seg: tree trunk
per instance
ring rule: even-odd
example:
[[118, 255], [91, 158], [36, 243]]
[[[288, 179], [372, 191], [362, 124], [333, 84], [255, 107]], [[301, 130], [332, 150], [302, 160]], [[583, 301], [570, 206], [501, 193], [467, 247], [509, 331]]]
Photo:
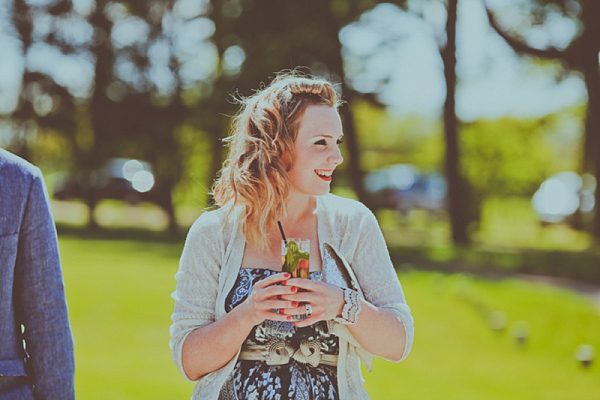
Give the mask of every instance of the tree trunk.
[[569, 54], [569, 64], [571, 68], [579, 70], [583, 76], [588, 98], [585, 121], [583, 144], [583, 158], [581, 168], [582, 172], [594, 173], [598, 157], [598, 138], [600, 123], [598, 112], [600, 112], [600, 81], [598, 55], [600, 48], [599, 40], [600, 30], [596, 21], [600, 6], [599, 2], [587, 2], [582, 5], [581, 21], [583, 26], [583, 30], [580, 37], [574, 41], [568, 50], [572, 48]]
[[93, 134], [93, 139], [91, 147], [84, 149], [83, 153], [87, 155], [81, 158], [85, 165], [80, 167], [88, 169], [94, 169], [99, 167], [106, 159], [112, 145], [113, 145], [110, 139], [112, 120], [115, 116], [111, 114], [111, 103], [106, 93], [113, 76], [112, 71], [114, 63], [114, 54], [111, 48], [110, 37], [112, 24], [104, 14], [104, 2], [98, 2], [97, 9], [90, 19], [97, 31], [97, 41], [92, 47], [92, 51], [95, 57], [94, 84], [94, 91], [91, 98], [89, 107], [90, 117]]
[[98, 202], [96, 198], [93, 198], [89, 197], [85, 199], [85, 202], [88, 208], [88, 220], [87, 229], [92, 231], [96, 231], [100, 228], [95, 217], [95, 212], [96, 206]]
[[444, 128], [446, 148], [445, 153], [445, 173], [448, 181], [449, 201], [449, 213], [452, 235], [452, 239], [455, 244], [469, 244], [467, 229], [468, 222], [465, 204], [469, 204], [468, 199], [463, 198], [467, 195], [466, 184], [461, 175], [459, 165], [460, 155], [458, 137], [457, 119], [455, 109], [456, 67], [456, 38], [457, 0], [450, 0], [448, 4], [448, 15], [446, 27], [447, 39], [447, 44], [441, 51], [441, 55], [444, 65], [444, 71], [447, 93], [443, 113]]
[[[584, 156], [584, 171], [593, 171], [597, 180], [599, 180], [600, 174], [600, 152], [599, 145], [600, 125], [600, 75], [598, 69], [598, 58], [591, 55], [584, 71], [584, 78], [588, 95], [588, 102], [585, 123]], [[600, 190], [596, 187], [595, 198], [596, 210], [592, 230], [593, 235], [597, 238], [600, 238], [600, 214], [599, 210], [600, 200]]]
[[164, 197], [161, 202], [163, 210], [165, 211], [168, 217], [168, 223], [167, 232], [172, 238], [176, 238], [178, 234], [178, 227], [175, 212], [175, 210], [172, 199], [172, 191], [175, 183], [169, 180], [164, 186], [165, 190], [163, 192]]
[[[583, 75], [588, 97], [585, 124], [583, 147], [583, 172], [593, 172], [597, 181], [600, 181], [600, 78], [598, 55], [600, 48], [600, 27], [597, 22], [597, 17], [600, 10], [600, 2], [590, 2], [583, 3], [582, 18], [584, 29], [580, 38], [578, 50], [576, 55]], [[597, 186], [595, 193], [595, 212], [591, 232], [598, 240], [600, 237], [600, 190]]]

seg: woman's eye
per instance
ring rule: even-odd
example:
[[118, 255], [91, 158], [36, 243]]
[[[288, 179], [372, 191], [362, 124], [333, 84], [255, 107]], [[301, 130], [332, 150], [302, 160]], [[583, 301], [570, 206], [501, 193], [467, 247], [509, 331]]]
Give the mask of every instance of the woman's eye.
[[[314, 143], [318, 145], [322, 145], [326, 146], [327, 144], [326, 140], [324, 139], [322, 139]], [[339, 145], [343, 143], [344, 142], [343, 139], [338, 139], [336, 143]]]

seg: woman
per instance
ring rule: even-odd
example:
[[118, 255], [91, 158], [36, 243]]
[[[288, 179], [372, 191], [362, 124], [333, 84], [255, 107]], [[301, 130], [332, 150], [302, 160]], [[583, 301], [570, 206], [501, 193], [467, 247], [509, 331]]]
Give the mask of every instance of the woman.
[[[375, 216], [361, 203], [329, 194], [333, 171], [343, 160], [339, 147], [343, 134], [338, 110], [339, 102], [333, 86], [325, 80], [288, 73], [279, 75], [270, 85], [243, 101], [241, 109], [234, 121], [228, 157], [212, 192], [220, 209], [203, 213], [189, 230], [176, 277], [175, 304], [170, 344], [175, 362], [186, 379], [198, 382], [192, 399], [352, 399], [367, 398], [360, 371], [359, 358], [370, 368], [372, 354], [397, 362], [406, 357], [412, 345], [413, 321]], [[310, 239], [310, 278], [293, 278], [282, 270], [282, 233], [291, 238]], [[334, 256], [340, 259], [357, 287], [342, 287], [323, 276], [323, 271], [336, 266]], [[335, 252], [333, 258], [325, 249]]]

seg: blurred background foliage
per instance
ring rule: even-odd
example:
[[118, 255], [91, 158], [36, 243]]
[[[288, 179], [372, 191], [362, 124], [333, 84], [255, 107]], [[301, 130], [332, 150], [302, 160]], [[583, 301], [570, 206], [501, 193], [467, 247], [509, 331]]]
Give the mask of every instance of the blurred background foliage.
[[[329, 0], [282, 1], [278, 0], [1, 0], [0, 13], [0, 145], [42, 167], [51, 193], [70, 177], [89, 176], [89, 186], [102, 181], [95, 172], [112, 159], [125, 158], [144, 160], [152, 166], [157, 194], [149, 201], [116, 201], [86, 192], [74, 199], [52, 201], [61, 239], [67, 279], [74, 283], [73, 300], [88, 299], [74, 309], [75, 334], [89, 335], [84, 309], [100, 300], [87, 298], [86, 276], [103, 265], [79, 271], [82, 253], [106, 254], [112, 239], [122, 240], [121, 262], [111, 259], [105, 263], [125, 270], [148, 244], [162, 243], [168, 251], [154, 271], [158, 288], [162, 269], [172, 276], [184, 234], [192, 222], [211, 202], [210, 189], [227, 151], [222, 142], [237, 107], [235, 98], [250, 95], [280, 70], [295, 68], [336, 81], [345, 103], [340, 110], [346, 138], [342, 151], [345, 159], [333, 181], [333, 193], [361, 200], [377, 213], [397, 268], [415, 287], [410, 294], [426, 304], [428, 280], [442, 279], [413, 269], [474, 273], [478, 276], [542, 275], [600, 284], [600, 213], [579, 210], [563, 220], [544, 222], [532, 207], [532, 197], [548, 179], [565, 170], [600, 177], [600, 79], [598, 57], [600, 46], [600, 2], [585, 0]], [[443, 210], [379, 208], [381, 194], [368, 192], [365, 183], [369, 174], [397, 164], [414, 166], [424, 174], [441, 174], [447, 183], [448, 196]], [[435, 363], [433, 330], [418, 350], [427, 356], [397, 370], [411, 377]], [[426, 330], [434, 328], [440, 316], [434, 308], [416, 305]], [[598, 321], [585, 303], [586, 318], [574, 324], [591, 331]], [[158, 318], [131, 329], [159, 331], [169, 322]], [[476, 324], [470, 316], [454, 327], [453, 341]], [[116, 310], [90, 310], [117, 325], [124, 322]], [[556, 350], [569, 355], [577, 341], [594, 341], [583, 337], [564, 341]], [[109, 397], [126, 398], [138, 390], [124, 385]], [[490, 382], [472, 397], [484, 398], [501, 384]], [[84, 386], [107, 396], [84, 372]], [[81, 354], [97, 358], [91, 343], [81, 345]], [[524, 390], [523, 398], [554, 398], [531, 390]], [[106, 287], [121, 275], [116, 270], [105, 275]], [[503, 295], [527, 296], [507, 284]], [[547, 301], [558, 305], [566, 295], [563, 291]], [[389, 390], [372, 388], [380, 398], [389, 398]], [[160, 299], [156, 306], [168, 313], [168, 299]], [[470, 398], [459, 389], [446, 398]], [[475, 285], [488, 293], [496, 291], [484, 283]], [[524, 369], [543, 364], [544, 355]], [[424, 396], [415, 385], [408, 393]], [[600, 190], [591, 193], [598, 205]], [[585, 381], [586, 390], [599, 387]], [[551, 329], [547, 323], [537, 334]], [[419, 365], [429, 356], [431, 364]]]
[[[593, 94], [600, 89], [592, 84], [578, 57], [591, 52], [585, 13], [596, 9], [585, 1], [514, 1], [512, 5], [466, 0], [464, 7], [478, 7], [487, 14], [491, 26], [517, 54], [532, 54], [535, 58], [525, 63], [529, 74], [549, 76], [559, 84], [579, 71], [588, 93], [588, 104], [575, 104], [531, 117], [459, 118], [456, 93], [469, 84], [468, 75], [461, 71], [461, 43], [457, 43], [458, 1], [336, 1], [278, 2], [266, 0], [180, 1], [118, 1], [16, 0], [3, 2], [7, 63], [19, 81], [5, 82], [2, 99], [2, 145], [44, 167], [46, 171], [91, 171], [115, 157], [143, 159], [151, 164], [164, 196], [155, 202], [167, 213], [170, 233], [177, 232], [177, 208], [211, 204], [207, 193], [226, 153], [221, 139], [227, 135], [230, 118], [236, 111], [235, 97], [249, 95], [281, 70], [306, 65], [305, 71], [337, 81], [346, 104], [341, 110], [346, 136], [345, 161], [335, 185], [348, 190], [372, 208], [377, 207], [363, 185], [365, 173], [395, 163], [407, 163], [444, 174], [448, 185], [448, 215], [453, 243], [467, 245], [480, 219], [482, 204], [488, 196], [531, 196], [542, 180], [563, 169], [594, 173], [596, 152], [592, 151], [595, 129]], [[403, 47], [415, 39], [427, 44], [438, 66], [438, 83], [446, 89], [445, 100], [438, 101], [437, 116], [423, 112], [390, 113], [398, 83], [394, 62], [402, 63]], [[596, 219], [585, 228], [596, 237], [600, 231]], [[100, 199], [89, 196], [83, 199], [92, 211]], [[516, 25], [511, 18], [517, 8], [522, 12]], [[96, 226], [95, 213], [90, 211], [89, 225]]]

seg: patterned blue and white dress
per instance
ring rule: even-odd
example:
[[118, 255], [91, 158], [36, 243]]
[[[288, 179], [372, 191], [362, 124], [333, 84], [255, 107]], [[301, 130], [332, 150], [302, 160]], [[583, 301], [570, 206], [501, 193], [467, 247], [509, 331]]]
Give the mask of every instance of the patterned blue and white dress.
[[[258, 400], [281, 400], [285, 399], [304, 400], [338, 400], [337, 367], [318, 363], [317, 367], [291, 359], [287, 364], [277, 365], [269, 365], [264, 361], [238, 360], [231, 374], [225, 383], [220, 393], [219, 400], [239, 399]], [[339, 342], [337, 337], [328, 333], [326, 322], [322, 321], [307, 327], [298, 328], [291, 323], [267, 320], [254, 327], [246, 339], [244, 345], [263, 345], [276, 341], [284, 341], [297, 350], [303, 341], [318, 343], [322, 354], [338, 355], [339, 351]], [[255, 283], [262, 279], [279, 272], [265, 269], [247, 269], [241, 268], [235, 284], [227, 298], [225, 306], [227, 313], [244, 301], [251, 292]], [[321, 280], [321, 271], [310, 272], [310, 280]]]

